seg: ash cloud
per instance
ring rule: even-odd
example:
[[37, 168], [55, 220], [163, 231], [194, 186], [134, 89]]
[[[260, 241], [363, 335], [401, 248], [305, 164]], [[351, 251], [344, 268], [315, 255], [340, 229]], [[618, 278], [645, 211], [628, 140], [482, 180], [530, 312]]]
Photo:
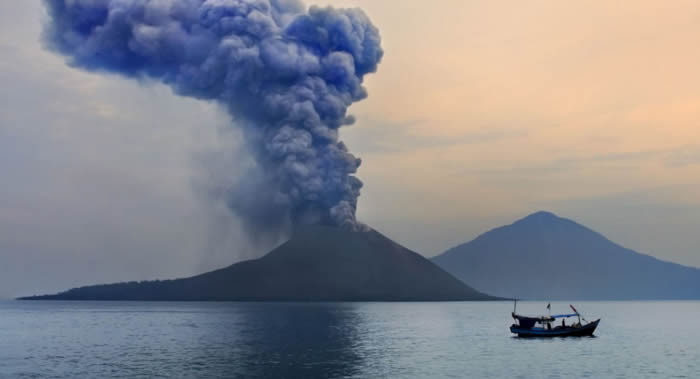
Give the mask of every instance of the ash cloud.
[[260, 230], [300, 224], [324, 224], [355, 229], [365, 228], [354, 217], [362, 182], [354, 175], [361, 163], [339, 139], [338, 129], [355, 121], [347, 112], [349, 105], [368, 96], [362, 82], [365, 75], [376, 71], [383, 54], [378, 30], [360, 9], [310, 8], [295, 0], [43, 0], [50, 16], [42, 34], [46, 47], [66, 56], [70, 66], [90, 71], [109, 72], [138, 80], [156, 80], [168, 85], [178, 95], [218, 102], [228, 110], [257, 166], [234, 185], [220, 189], [232, 210], [253, 228]]

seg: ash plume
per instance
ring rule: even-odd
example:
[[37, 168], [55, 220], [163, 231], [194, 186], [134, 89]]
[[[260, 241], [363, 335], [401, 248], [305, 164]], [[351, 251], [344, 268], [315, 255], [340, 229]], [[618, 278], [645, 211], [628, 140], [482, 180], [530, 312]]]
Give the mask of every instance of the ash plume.
[[178, 95], [218, 102], [226, 108], [236, 126], [241, 128], [246, 148], [250, 151], [257, 165], [257, 173], [242, 185], [226, 189], [229, 206], [244, 220], [259, 228], [284, 222], [292, 224], [323, 224], [356, 229], [364, 227], [356, 221], [355, 213], [362, 182], [354, 176], [361, 163], [339, 139], [338, 129], [355, 121], [346, 111], [351, 104], [368, 96], [363, 84], [364, 75], [375, 72], [383, 54], [378, 30], [361, 10], [312, 7], [308, 9], [298, 0], [43, 0], [50, 16], [42, 34], [48, 48], [66, 56], [69, 65], [89, 71], [110, 72], [138, 80], [151, 79], [167, 84]]

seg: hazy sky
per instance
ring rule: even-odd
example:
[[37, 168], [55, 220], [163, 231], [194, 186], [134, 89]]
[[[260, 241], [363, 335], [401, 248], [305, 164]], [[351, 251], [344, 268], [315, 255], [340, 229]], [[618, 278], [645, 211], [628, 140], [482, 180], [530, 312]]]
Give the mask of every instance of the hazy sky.
[[[369, 98], [351, 109], [359, 121], [341, 133], [352, 151], [364, 159], [359, 175], [365, 183], [357, 217], [408, 247], [430, 256], [542, 208], [579, 222], [630, 248], [667, 260], [700, 267], [700, 90], [700, 3], [695, 1], [575, 2], [535, 1], [322, 1], [321, 3], [363, 8], [382, 33], [385, 56], [377, 74], [368, 77]], [[225, 209], [203, 199], [198, 192], [214, 167], [237, 181], [236, 156], [224, 156], [238, 141], [225, 113], [211, 104], [175, 97], [168, 88], [70, 69], [59, 56], [43, 51], [38, 36], [45, 13], [39, 1], [0, 1], [0, 297], [50, 292], [81, 284], [190, 275], [264, 253], [270, 243], [251, 243], [239, 231], [235, 220]]]

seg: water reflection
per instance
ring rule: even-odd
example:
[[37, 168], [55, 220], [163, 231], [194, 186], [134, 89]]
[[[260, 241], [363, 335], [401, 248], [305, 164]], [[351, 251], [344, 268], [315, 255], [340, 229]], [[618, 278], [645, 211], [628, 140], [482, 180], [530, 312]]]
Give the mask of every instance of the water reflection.
[[[259, 304], [236, 305], [235, 319], [223, 320], [213, 324], [211, 332], [220, 334], [217, 342], [212, 343], [212, 335], [201, 339], [200, 351], [208, 354], [202, 361], [209, 366], [197, 368], [197, 364], [190, 367], [193, 374], [197, 371], [205, 376], [295, 378], [324, 377], [347, 377], [357, 374], [357, 368], [362, 366], [361, 357], [356, 348], [358, 328], [360, 320], [354, 304], [280, 303], [261, 303]], [[222, 314], [231, 317], [231, 311]]]

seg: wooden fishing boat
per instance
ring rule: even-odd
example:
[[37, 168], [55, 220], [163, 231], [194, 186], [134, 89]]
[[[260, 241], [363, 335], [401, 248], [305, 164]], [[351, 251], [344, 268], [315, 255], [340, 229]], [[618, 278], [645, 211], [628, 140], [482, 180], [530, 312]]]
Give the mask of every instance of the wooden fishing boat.
[[[510, 328], [511, 332], [518, 335], [518, 337], [573, 337], [592, 336], [600, 321], [599, 319], [588, 323], [572, 305], [570, 305], [571, 309], [576, 313], [532, 317], [519, 315], [515, 313], [515, 304], [512, 316], [515, 322]], [[576, 317], [578, 321], [567, 325], [565, 320]], [[554, 325], [558, 319], [562, 320], [561, 325]], [[584, 324], [580, 323], [583, 319]]]

